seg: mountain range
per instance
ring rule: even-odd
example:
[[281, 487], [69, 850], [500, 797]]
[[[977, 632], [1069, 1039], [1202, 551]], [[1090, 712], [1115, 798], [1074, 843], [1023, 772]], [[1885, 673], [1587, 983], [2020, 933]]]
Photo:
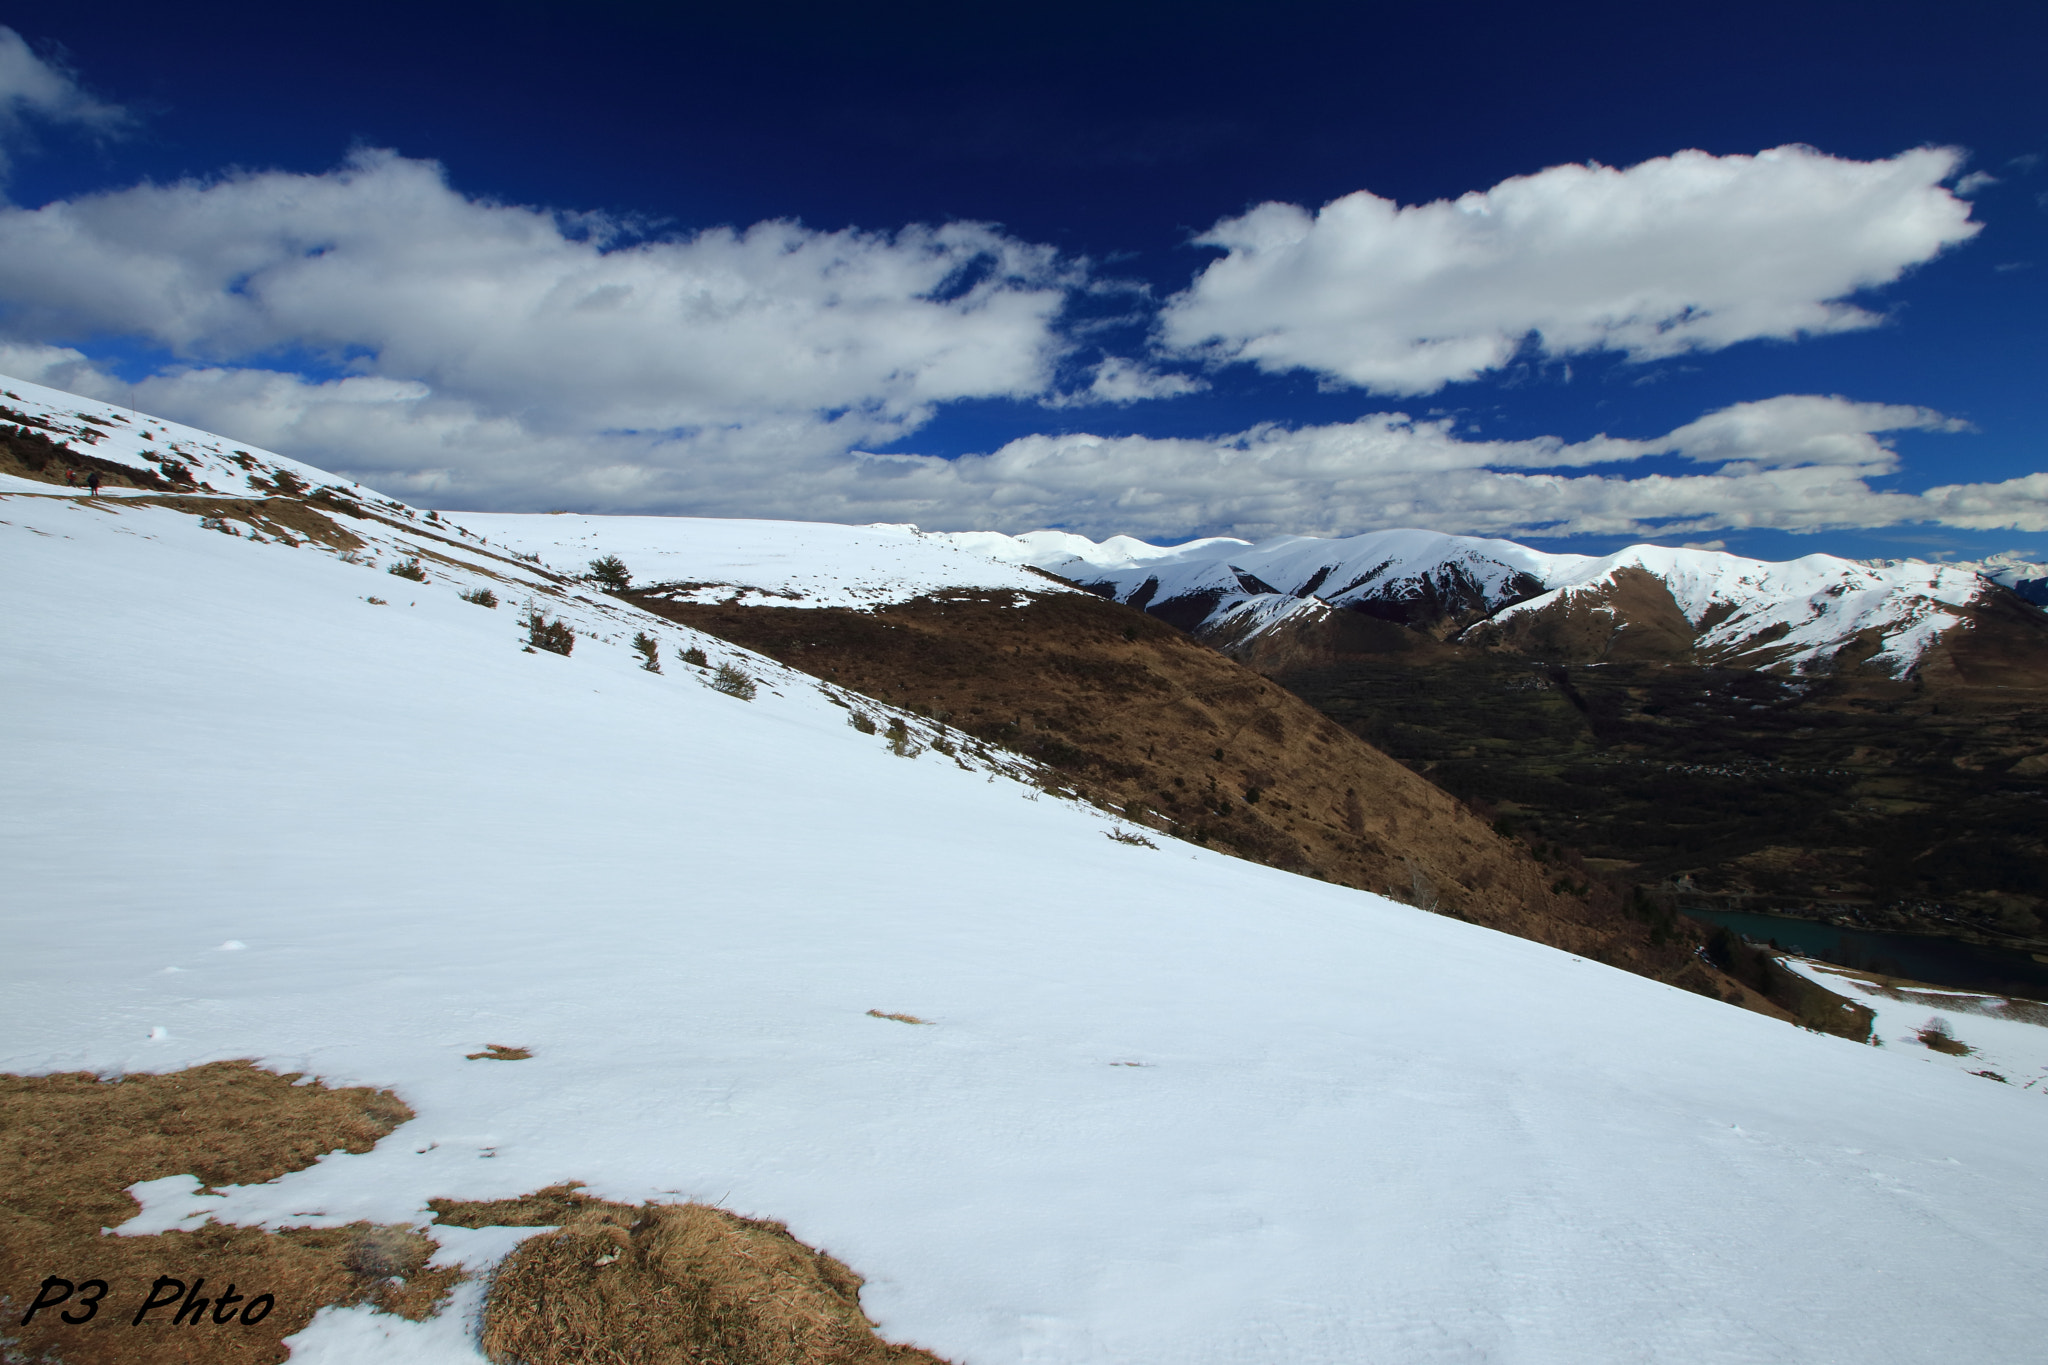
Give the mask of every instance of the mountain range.
[[[1560, 662], [1665, 662], [1809, 675], [1855, 668], [1895, 679], [1937, 667], [1961, 667], [1975, 683], [2000, 665], [1965, 643], [1988, 626], [2031, 679], [2048, 665], [2048, 617], [2012, 609], [2048, 587], [2048, 568], [2010, 557], [1986, 564], [1954, 565], [1907, 560], [1866, 563], [1821, 554], [1776, 564], [1717, 551], [1636, 545], [1602, 557], [1546, 553], [1512, 542], [1400, 529], [1335, 540], [1288, 536], [1257, 544], [1216, 538], [1165, 549], [1118, 537], [1098, 545], [1067, 534], [956, 534], [946, 539], [1002, 561], [1037, 566], [1164, 619], [1230, 652], [1253, 658], [1315, 653], [1381, 652], [1445, 641], [1512, 650]], [[1397, 627], [1411, 641], [1366, 623]]]
[[1819, 554], [1775, 564], [1719, 552], [1640, 545], [1599, 557], [1545, 553], [1507, 541], [1393, 530], [1345, 539], [1208, 540], [1164, 548], [1121, 537], [1098, 544], [1061, 533], [940, 537], [1006, 562], [1039, 567], [1170, 623], [1278, 681], [1328, 716], [1539, 843], [1575, 848], [1600, 872], [1675, 895], [1692, 911], [1770, 911], [1855, 927], [1947, 935], [2025, 954], [2048, 952], [2048, 852], [2042, 808], [2048, 761], [2048, 614], [2035, 604], [2048, 572], [2014, 554], [1967, 566], [1902, 560], [1867, 564]]

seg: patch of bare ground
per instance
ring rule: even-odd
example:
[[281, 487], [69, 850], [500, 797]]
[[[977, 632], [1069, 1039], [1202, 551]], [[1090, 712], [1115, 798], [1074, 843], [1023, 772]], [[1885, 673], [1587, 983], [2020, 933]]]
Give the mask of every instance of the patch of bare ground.
[[[239, 1061], [104, 1080], [90, 1073], [0, 1077], [0, 1359], [68, 1365], [273, 1365], [288, 1358], [284, 1339], [305, 1328], [321, 1306], [365, 1303], [416, 1320], [435, 1313], [462, 1272], [427, 1267], [436, 1245], [428, 1234], [404, 1224], [268, 1230], [217, 1224], [130, 1238], [108, 1232], [140, 1212], [129, 1184], [189, 1173], [209, 1188], [270, 1181], [335, 1151], [363, 1153], [413, 1115], [390, 1091], [331, 1087]], [[861, 1278], [834, 1258], [801, 1245], [781, 1226], [694, 1204], [626, 1206], [586, 1197], [571, 1183], [507, 1201], [429, 1201], [439, 1225], [560, 1227], [526, 1243], [496, 1272], [487, 1299], [484, 1343], [493, 1360], [531, 1365], [711, 1365], [944, 1365], [929, 1353], [880, 1341], [858, 1304]]]
[[1285, 870], [1381, 893], [1783, 1017], [1785, 1012], [1700, 961], [1682, 927], [1637, 912], [1600, 879], [1559, 874], [1447, 793], [1316, 711], [1283, 687], [1139, 610], [1083, 594], [1046, 594], [1019, 605], [1013, 593], [952, 592], [869, 611], [676, 602], [658, 587], [626, 595], [651, 611], [744, 645], [825, 680], [928, 715], [1040, 763], [1093, 802], [1142, 824]]
[[482, 1344], [490, 1360], [508, 1365], [851, 1365], [943, 1365], [938, 1357], [915, 1347], [884, 1342], [859, 1306], [860, 1277], [835, 1258], [801, 1244], [779, 1223], [748, 1219], [698, 1204], [623, 1205], [589, 1198], [559, 1185], [520, 1199], [477, 1204], [435, 1202], [439, 1222], [464, 1226], [553, 1226], [559, 1230], [526, 1240], [497, 1270], [484, 1307]]
[[[330, 1151], [364, 1152], [412, 1115], [391, 1093], [364, 1088], [333, 1089], [240, 1062], [217, 1062], [169, 1075], [135, 1074], [107, 1081], [89, 1073], [0, 1077], [0, 1313], [0, 1336], [11, 1340], [9, 1360], [58, 1360], [74, 1365], [262, 1365], [287, 1359], [283, 1338], [303, 1329], [322, 1305], [365, 1302], [415, 1319], [430, 1314], [458, 1273], [424, 1268], [433, 1243], [410, 1228], [371, 1226], [273, 1231], [208, 1223], [190, 1230], [129, 1238], [104, 1233], [140, 1212], [126, 1186], [171, 1175], [193, 1174], [208, 1187], [260, 1183], [305, 1167]], [[177, 1282], [178, 1296], [134, 1320], [148, 1298], [165, 1296], [164, 1276]], [[23, 1322], [34, 1304], [60, 1294], [51, 1277], [70, 1282], [71, 1293]]]

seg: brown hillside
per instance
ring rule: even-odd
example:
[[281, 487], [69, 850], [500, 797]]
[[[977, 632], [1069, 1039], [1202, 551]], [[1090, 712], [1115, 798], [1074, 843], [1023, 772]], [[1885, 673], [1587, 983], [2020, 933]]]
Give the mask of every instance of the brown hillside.
[[1661, 578], [1639, 567], [1616, 568], [1610, 583], [1566, 593], [1541, 610], [1522, 612], [1476, 625], [1467, 634], [1468, 644], [1504, 648], [1556, 662], [1693, 662], [1695, 633]]
[[1137, 610], [1080, 594], [1045, 594], [1015, 606], [1016, 595], [957, 592], [872, 611], [713, 605], [668, 601], [655, 589], [628, 595], [649, 610], [733, 641], [839, 685], [946, 720], [959, 729], [1037, 760], [1077, 785], [1085, 796], [1140, 821], [1269, 865], [1385, 894], [1724, 997], [1747, 993], [1701, 966], [1685, 945], [1624, 912], [1617, 899], [1571, 866], [1545, 866], [1521, 843], [1503, 838], [1463, 804], [1321, 715], [1286, 690]]

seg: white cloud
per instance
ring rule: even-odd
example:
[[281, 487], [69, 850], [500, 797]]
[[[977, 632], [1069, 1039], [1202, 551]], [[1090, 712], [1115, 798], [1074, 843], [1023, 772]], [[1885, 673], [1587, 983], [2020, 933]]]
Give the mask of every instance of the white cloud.
[[1088, 388], [1077, 393], [1063, 394], [1043, 400], [1045, 406], [1058, 408], [1104, 404], [1125, 405], [1141, 401], [1172, 398], [1203, 391], [1209, 387], [1207, 381], [1186, 375], [1154, 370], [1139, 362], [1111, 355], [1095, 366]]
[[11, 167], [6, 144], [19, 139], [28, 120], [79, 127], [103, 135], [119, 131], [130, 119], [124, 109], [94, 99], [81, 88], [70, 72], [37, 56], [17, 31], [0, 25], [0, 177]]
[[1197, 241], [1226, 251], [1163, 311], [1162, 339], [1181, 353], [1252, 362], [1269, 371], [1306, 369], [1383, 393], [1422, 394], [1503, 366], [1527, 344], [1552, 357], [1608, 349], [1642, 360], [1767, 337], [1784, 338], [1870, 327], [1880, 319], [1847, 300], [1859, 290], [1880, 286], [1978, 232], [1968, 205], [1942, 186], [1960, 162], [1956, 151], [1924, 147], [1875, 163], [1840, 159], [1789, 145], [1747, 157], [1686, 151], [1620, 170], [1598, 165], [1558, 166], [1449, 201], [1406, 207], [1362, 191], [1337, 199], [1314, 214], [1292, 204], [1268, 203], [1215, 225]]
[[1045, 390], [1061, 345], [1050, 326], [1076, 270], [1047, 248], [1021, 243], [985, 225], [912, 226], [892, 233], [820, 232], [786, 221], [661, 240], [625, 242], [616, 223], [470, 199], [449, 188], [437, 164], [368, 151], [329, 175], [243, 174], [208, 183], [150, 184], [31, 209], [0, 209], [0, 290], [6, 331], [18, 340], [59, 341], [96, 332], [144, 338], [196, 363], [245, 363], [281, 349], [308, 350], [360, 374], [427, 384], [438, 399], [563, 434], [801, 424], [837, 426], [848, 442], [888, 440], [926, 419], [933, 404], [966, 396], [1032, 396]]
[[1999, 178], [1984, 171], [1975, 171], [1962, 176], [1955, 184], [1954, 193], [1963, 197], [1969, 197], [1981, 190], [2003, 183]]
[[[2048, 529], [2048, 476], [1901, 495], [1873, 484], [1899, 469], [1887, 432], [1964, 429], [1928, 409], [1792, 394], [1724, 408], [1657, 438], [1467, 440], [1453, 424], [1386, 412], [1323, 427], [1262, 426], [1212, 439], [1032, 435], [963, 459], [847, 453], [900, 439], [949, 399], [1004, 396], [1071, 406], [1178, 397], [1203, 383], [1115, 356], [1098, 363], [1082, 393], [1045, 398], [1066, 347], [1055, 319], [1085, 267], [981, 224], [827, 233], [784, 222], [641, 240], [609, 220], [475, 200], [450, 188], [436, 165], [376, 151], [325, 175], [266, 173], [109, 192], [29, 210], [0, 206], [0, 371], [191, 422], [437, 506], [513, 509], [547, 506], [1022, 530], [1046, 526], [1171, 538], [1200, 531], [1348, 533], [1403, 524], [1482, 533], [1693, 535], [1726, 528], [1876, 526], [1929, 519], [1978, 528]], [[1756, 158], [1677, 157], [1623, 172], [1569, 167], [1421, 211], [1362, 201], [1354, 213], [1383, 220], [1392, 260], [1415, 268], [1379, 291], [1405, 309], [1440, 301], [1452, 326], [1418, 346], [1382, 325], [1382, 359], [1425, 389], [1460, 346], [1484, 366], [1514, 309], [1564, 319], [1540, 324], [1546, 346], [1656, 350], [1720, 344], [1812, 307], [1815, 329], [1869, 321], [1827, 293], [1968, 236], [1967, 208], [1937, 187], [1950, 154], [1930, 151], [1865, 165], [1793, 149]], [[1236, 248], [1172, 305], [1168, 322], [1217, 303], [1218, 270], [1253, 262], [1275, 317], [1306, 296], [1307, 283], [1365, 279], [1333, 217], [1269, 206], [1228, 227], [1252, 235], [1279, 224], [1257, 261]], [[1637, 278], [1659, 249], [1701, 281], [1734, 272], [1674, 320], [1650, 305], [1601, 315], [1593, 256], [1614, 256], [1610, 294]], [[57, 342], [93, 333], [144, 340], [179, 359], [131, 386]], [[1836, 273], [1821, 280], [1787, 214], [1788, 183], [1812, 192], [1810, 232], [1862, 208], [1874, 220], [1838, 243]], [[1444, 231], [1445, 215], [1494, 216], [1492, 287], [1472, 283], [1472, 230]], [[1710, 467], [1695, 475], [1631, 477], [1626, 463], [1662, 453]], [[1783, 257], [1742, 263], [1763, 228], [1737, 221], [1748, 215], [1792, 240]], [[1710, 262], [1699, 223], [1708, 200], [1733, 245]], [[277, 356], [322, 356], [315, 375], [290, 372]], [[1288, 346], [1320, 344], [1299, 329], [1270, 334]]]
[[1811, 395], [1785, 395], [1764, 400], [1734, 404], [1676, 429], [1657, 444], [1696, 463], [1740, 462], [1758, 468], [1822, 465], [1850, 466], [1870, 474], [1893, 472], [1897, 456], [1876, 434], [1910, 429], [1956, 433], [1970, 430], [1970, 424], [1921, 407], [1875, 403], [1855, 403], [1842, 398]]

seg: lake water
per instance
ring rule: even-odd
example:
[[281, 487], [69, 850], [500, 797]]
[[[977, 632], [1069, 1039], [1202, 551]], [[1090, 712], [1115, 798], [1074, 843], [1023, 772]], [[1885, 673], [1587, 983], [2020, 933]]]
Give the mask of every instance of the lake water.
[[2038, 1001], [2048, 1000], [2048, 964], [2035, 960], [2031, 955], [1947, 938], [1843, 928], [1819, 922], [1747, 912], [1687, 910], [1682, 913], [1705, 924], [1720, 925], [1759, 943], [1774, 941], [1783, 949], [1833, 963], [1957, 989], [2015, 996]]

